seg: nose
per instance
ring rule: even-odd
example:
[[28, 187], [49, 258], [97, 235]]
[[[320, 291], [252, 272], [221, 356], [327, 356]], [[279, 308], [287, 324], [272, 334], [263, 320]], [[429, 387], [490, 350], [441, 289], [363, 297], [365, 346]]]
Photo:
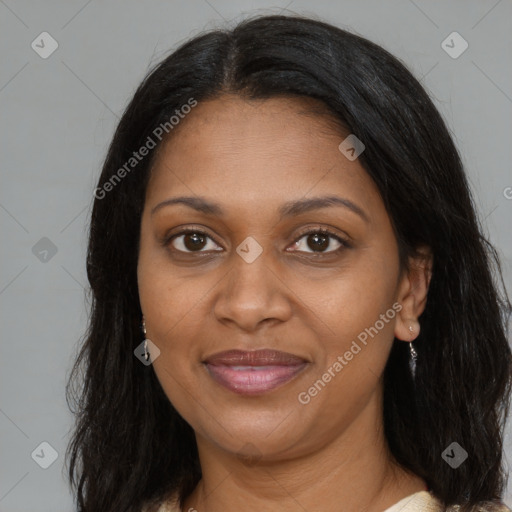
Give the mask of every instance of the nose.
[[235, 260], [231, 269], [219, 285], [218, 292], [214, 306], [214, 313], [218, 321], [225, 324], [233, 324], [245, 331], [249, 332], [257, 330], [263, 324], [286, 322], [292, 314], [291, 291], [273, 269], [266, 263], [265, 252], [252, 263], [248, 263], [236, 255]]

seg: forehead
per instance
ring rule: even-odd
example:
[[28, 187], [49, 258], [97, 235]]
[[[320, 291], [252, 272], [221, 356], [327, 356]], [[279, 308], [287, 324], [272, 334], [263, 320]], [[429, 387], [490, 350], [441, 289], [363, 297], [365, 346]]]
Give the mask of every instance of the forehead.
[[250, 142], [266, 143], [269, 150], [282, 148], [286, 149], [296, 136], [309, 137], [312, 144], [320, 135], [340, 137], [343, 130], [340, 121], [336, 122], [335, 118], [321, 101], [311, 98], [299, 97], [295, 98], [281, 97], [265, 99], [246, 99], [236, 95], [231, 94], [220, 96], [214, 99], [200, 102], [180, 123], [167, 140], [166, 146], [170, 149], [176, 146], [193, 146], [201, 143], [205, 145], [204, 150], [209, 149], [210, 145], [221, 144], [218, 150], [226, 149], [235, 150]]
[[339, 191], [360, 201], [375, 200], [379, 195], [375, 185], [358, 161], [350, 161], [337, 149], [348, 133], [327, 115], [327, 107], [320, 101], [309, 98], [273, 98], [262, 100], [249, 100], [232, 95], [226, 95], [215, 99], [199, 103], [179, 124], [162, 147], [153, 169], [147, 193], [151, 203], [165, 199], [170, 195], [198, 195], [214, 197], [227, 202], [235, 196], [241, 197], [248, 203], [267, 204], [274, 201], [282, 203], [284, 197], [295, 198]]

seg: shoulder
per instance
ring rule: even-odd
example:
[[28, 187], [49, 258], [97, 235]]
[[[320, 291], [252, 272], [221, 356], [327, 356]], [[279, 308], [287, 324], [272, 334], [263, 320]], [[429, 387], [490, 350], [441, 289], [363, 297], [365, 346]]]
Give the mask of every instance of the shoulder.
[[[459, 512], [460, 506], [456, 505], [445, 508], [440, 501], [432, 493], [425, 491], [421, 491], [409, 497], [402, 500], [383, 512], [445, 512]], [[182, 511], [179, 505], [179, 500], [176, 498], [172, 498], [152, 507], [147, 506], [143, 508], [141, 512], [198, 512], [193, 509], [186, 511]], [[472, 512], [512, 512], [512, 510], [501, 502], [485, 502], [477, 506]]]
[[[179, 505], [179, 500], [176, 498], [172, 498], [167, 501], [152, 505], [147, 505], [142, 508], [141, 512], [182, 512], [182, 511]], [[194, 511], [189, 511], [192, 512]]]
[[[476, 505], [472, 512], [510, 512], [511, 510], [510, 508], [501, 502], [492, 502], [484, 502], [480, 504]], [[448, 512], [458, 512], [461, 508], [458, 506], [453, 506], [448, 508]]]
[[[427, 491], [420, 491], [402, 500], [383, 512], [460, 512], [460, 505], [455, 505], [445, 507], [441, 501], [432, 493]], [[511, 509], [501, 502], [484, 502], [472, 508], [472, 512], [511, 512]]]
[[433, 494], [427, 491], [419, 491], [403, 499], [384, 511], [385, 512], [440, 512], [444, 510], [441, 502], [435, 498]]

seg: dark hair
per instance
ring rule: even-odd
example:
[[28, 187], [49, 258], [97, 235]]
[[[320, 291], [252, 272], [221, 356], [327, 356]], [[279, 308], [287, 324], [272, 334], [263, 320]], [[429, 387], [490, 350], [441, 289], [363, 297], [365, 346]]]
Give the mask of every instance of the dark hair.
[[[75, 397], [77, 424], [68, 448], [70, 483], [76, 488], [79, 511], [140, 511], [142, 506], [177, 493], [182, 500], [192, 491], [202, 475], [193, 430], [172, 407], [151, 366], [143, 366], [132, 353], [143, 340], [136, 273], [141, 215], [147, 182], [156, 151], [114, 183], [113, 177], [160, 126], [168, 119], [192, 98], [199, 102], [231, 92], [247, 99], [278, 97], [316, 98], [326, 106], [330, 116], [365, 143], [366, 149], [358, 159], [377, 185], [395, 229], [403, 265], [419, 245], [432, 248], [434, 264], [426, 309], [421, 317], [421, 332], [415, 344], [418, 358], [415, 381], [408, 370], [408, 344], [395, 340], [384, 374], [384, 426], [391, 453], [399, 464], [425, 480], [434, 494], [447, 505], [458, 504], [471, 511], [478, 502], [500, 500], [507, 480], [502, 464], [503, 432], [508, 411], [512, 381], [512, 357], [505, 330], [510, 304], [503, 288], [496, 250], [483, 237], [459, 155], [444, 122], [423, 88], [402, 63], [376, 44], [323, 22], [298, 16], [266, 16], [244, 20], [232, 30], [216, 30], [195, 37], [178, 48], [146, 76], [122, 116], [109, 149], [97, 187], [107, 193], [96, 194], [92, 214], [86, 269], [93, 294], [89, 328], [67, 385], [68, 403]], [[455, 470], [442, 459], [442, 452], [455, 441], [469, 453], [469, 459]], [[81, 376], [79, 398], [71, 390], [71, 384]]]

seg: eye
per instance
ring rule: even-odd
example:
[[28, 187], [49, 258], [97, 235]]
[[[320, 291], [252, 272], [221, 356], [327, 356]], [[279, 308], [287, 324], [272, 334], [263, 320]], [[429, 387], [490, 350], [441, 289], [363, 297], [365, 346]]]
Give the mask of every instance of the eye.
[[[210, 236], [201, 230], [195, 229], [186, 229], [170, 237], [166, 243], [170, 244], [178, 251], [187, 253], [196, 252], [204, 252], [207, 250], [220, 250], [214, 248], [219, 246], [217, 245]], [[212, 242], [209, 244], [208, 240]]]
[[[322, 228], [318, 228], [302, 233], [300, 237], [292, 246], [292, 252], [296, 251], [319, 255], [335, 253], [345, 248], [350, 247], [349, 243], [341, 237], [328, 229]], [[171, 245], [177, 252], [188, 253], [200, 253], [210, 251], [222, 251], [223, 249], [205, 232], [200, 229], [190, 228], [181, 231], [167, 238], [164, 242], [165, 245]]]
[[[292, 247], [300, 252], [316, 253], [320, 255], [327, 253], [334, 253], [349, 247], [348, 242], [336, 234], [325, 228], [317, 228], [303, 233], [300, 238], [296, 241]], [[311, 251], [305, 250], [307, 248], [311, 249]]]

